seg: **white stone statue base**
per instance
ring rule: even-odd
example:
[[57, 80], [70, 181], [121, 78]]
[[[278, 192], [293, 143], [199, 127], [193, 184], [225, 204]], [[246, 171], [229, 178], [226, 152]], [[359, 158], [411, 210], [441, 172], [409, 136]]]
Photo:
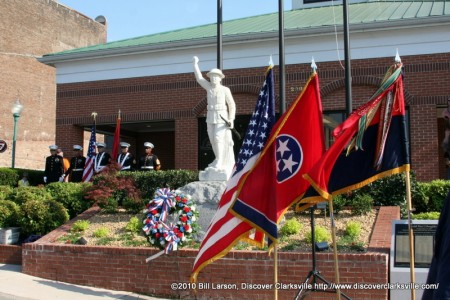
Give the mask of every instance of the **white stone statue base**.
[[226, 187], [226, 181], [197, 181], [188, 184], [178, 189], [182, 193], [190, 195], [195, 202], [195, 205], [199, 214], [199, 218], [196, 223], [200, 226], [200, 231], [195, 238], [196, 240], [201, 241], [202, 240], [211, 221], [213, 217], [217, 210], [218, 204]]
[[202, 181], [227, 181], [229, 176], [225, 170], [221, 170], [211, 167], [207, 167], [204, 171], [200, 171], [199, 174], [199, 180]]

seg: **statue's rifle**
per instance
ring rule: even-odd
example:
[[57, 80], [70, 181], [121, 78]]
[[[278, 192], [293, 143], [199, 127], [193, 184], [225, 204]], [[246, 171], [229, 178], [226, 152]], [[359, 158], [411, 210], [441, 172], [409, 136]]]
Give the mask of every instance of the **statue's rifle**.
[[239, 140], [243, 139], [242, 138], [240, 134], [234, 127], [232, 129], [231, 126], [231, 122], [230, 122], [227, 120], [221, 115], [220, 116], [222, 119], [226, 124], [232, 132], [236, 137]]

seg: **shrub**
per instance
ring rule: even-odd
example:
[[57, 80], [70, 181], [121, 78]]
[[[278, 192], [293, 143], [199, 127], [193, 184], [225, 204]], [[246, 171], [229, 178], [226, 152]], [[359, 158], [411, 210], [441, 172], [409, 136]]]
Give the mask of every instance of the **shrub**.
[[0, 185], [0, 200], [6, 200], [10, 199], [10, 195], [11, 195], [14, 189], [13, 188], [13, 187], [6, 185]]
[[108, 209], [110, 212], [115, 206], [122, 205], [125, 198], [129, 198], [134, 200], [137, 202], [141, 197], [141, 192], [136, 186], [134, 179], [130, 176], [125, 176], [117, 172], [118, 165], [113, 164], [104, 169], [106, 170], [100, 175], [95, 177], [93, 185], [87, 189], [85, 198], [91, 200], [100, 207]]
[[51, 195], [53, 199], [62, 204], [67, 208], [70, 218], [73, 218], [87, 209], [91, 206], [91, 202], [85, 199], [84, 195], [88, 187], [92, 185], [89, 183], [65, 183], [55, 182], [47, 185], [45, 188]]
[[71, 228], [71, 231], [74, 232], [82, 232], [86, 231], [89, 227], [90, 226], [90, 222], [87, 220], [78, 220], [74, 222]]
[[137, 213], [141, 211], [145, 207], [145, 203], [143, 199], [139, 197], [140, 198], [133, 198], [125, 197], [123, 201], [122, 206], [127, 212], [132, 213]]
[[[437, 211], [441, 211], [447, 195], [450, 190], [450, 181], [444, 180], [435, 180], [433, 181], [419, 184], [420, 188], [420, 192], [415, 195], [413, 202], [416, 207], [416, 211], [419, 212]], [[416, 200], [418, 204], [416, 206]]]
[[9, 199], [20, 205], [24, 203], [29, 200], [37, 200], [42, 201], [51, 200], [52, 198], [51, 194], [44, 188], [43, 187], [23, 186], [24, 187], [19, 187], [14, 189], [12, 193], [10, 194]]
[[[315, 226], [315, 242], [330, 242], [331, 240], [331, 235], [326, 228], [319, 225]], [[312, 243], [312, 234], [310, 230], [306, 235], [306, 242], [308, 243]]]
[[423, 212], [425, 213], [413, 214], [412, 215], [412, 219], [419, 220], [439, 220], [440, 216], [440, 212]]
[[343, 195], [337, 195], [333, 196], [333, 209], [334, 213], [339, 213], [344, 207], [344, 206], [348, 205], [348, 199]]
[[302, 227], [302, 225], [296, 218], [292, 218], [288, 220], [287, 220], [280, 230], [281, 234], [285, 236], [297, 234], [299, 233]]
[[368, 194], [358, 194], [351, 200], [352, 212], [355, 215], [364, 215], [371, 211], [372, 209], [373, 202], [373, 198]]
[[46, 201], [32, 199], [23, 203], [20, 208], [19, 224], [21, 228], [21, 232], [26, 236], [32, 234], [36, 234], [43, 235], [58, 227], [68, 221], [69, 217], [65, 208], [59, 203], [53, 200], [44, 200]]
[[103, 238], [108, 236], [109, 235], [109, 231], [108, 228], [102, 227], [100, 228], [99, 228], [93, 232], [93, 236], [97, 238]]
[[19, 169], [15, 168], [17, 169], [13, 169], [18, 172], [19, 176], [19, 179], [22, 178], [24, 172], [28, 173], [28, 180], [31, 186], [35, 186], [42, 185], [44, 184], [43, 179], [44, 175], [44, 171], [42, 170], [21, 169]]
[[186, 170], [164, 170], [166, 171], [148, 172], [122, 172], [123, 176], [129, 176], [135, 179], [136, 185], [145, 197], [152, 198], [157, 188], [168, 187], [175, 190], [191, 182], [198, 181], [198, 171]]
[[[400, 173], [377, 180], [354, 192], [354, 193], [359, 194], [367, 194], [371, 196], [373, 200], [373, 205], [378, 206], [401, 206], [405, 204], [406, 198], [406, 194], [405, 173]], [[411, 193], [414, 194], [418, 192], [419, 187], [414, 172], [410, 172], [411, 189]]]
[[19, 213], [19, 206], [15, 203], [9, 200], [0, 200], [0, 228], [7, 227], [17, 226], [17, 224]]
[[138, 234], [138, 233], [142, 232], [143, 225], [141, 221], [136, 217], [131, 217], [125, 228], [128, 232], [134, 233]]
[[354, 240], [355, 240], [360, 236], [361, 230], [361, 224], [357, 222], [353, 221], [349, 221], [346, 226], [345, 232], [345, 236], [346, 236]]
[[19, 178], [19, 175], [17, 171], [13, 169], [7, 168], [0, 168], [0, 185], [16, 186], [18, 182]]

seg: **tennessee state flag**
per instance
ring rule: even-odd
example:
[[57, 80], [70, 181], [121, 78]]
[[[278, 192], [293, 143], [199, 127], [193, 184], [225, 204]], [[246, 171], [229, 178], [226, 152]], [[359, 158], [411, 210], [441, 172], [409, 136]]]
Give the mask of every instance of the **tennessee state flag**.
[[269, 239], [274, 243], [277, 238], [277, 225], [281, 217], [290, 206], [301, 198], [310, 184], [302, 176], [315, 164], [322, 155], [325, 149], [324, 142], [321, 101], [318, 74], [313, 72], [301, 93], [286, 112], [277, 122], [272, 130], [267, 144], [258, 160], [242, 181], [238, 189], [235, 200], [229, 211], [235, 215], [256, 228], [266, 233]]
[[366, 104], [361, 106], [333, 131], [335, 142], [311, 170], [305, 176], [320, 196], [316, 197], [304, 197], [299, 204], [323, 202], [324, 198], [330, 200], [333, 195], [341, 194], [361, 187], [383, 177], [409, 170], [409, 159], [408, 142], [405, 123], [405, 107], [403, 91], [402, 70], [402, 64], [398, 63], [389, 69], [383, 81], [382, 85]]

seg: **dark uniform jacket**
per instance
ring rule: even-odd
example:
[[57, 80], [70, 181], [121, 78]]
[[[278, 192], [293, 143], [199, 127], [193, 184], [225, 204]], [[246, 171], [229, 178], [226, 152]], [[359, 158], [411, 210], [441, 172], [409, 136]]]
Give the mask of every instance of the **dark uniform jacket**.
[[46, 159], [46, 163], [45, 167], [44, 176], [48, 178], [46, 183], [58, 182], [61, 176], [64, 174], [63, 157], [58, 155], [51, 155], [53, 156], [48, 156]]
[[158, 158], [156, 155], [152, 154], [150, 155], [146, 155], [141, 157], [139, 163], [139, 170], [143, 171], [147, 171], [156, 170], [156, 168], [158, 164]]
[[110, 154], [106, 152], [101, 152], [103, 153], [97, 153], [94, 159], [94, 172], [95, 174], [100, 173], [103, 169], [105, 167], [109, 164], [111, 158]]
[[117, 161], [121, 167], [121, 170], [124, 171], [130, 171], [135, 169], [135, 166], [136, 162], [133, 155], [131, 153], [127, 152], [128, 153], [122, 153], [118, 155], [117, 160]]
[[81, 182], [82, 180], [84, 168], [85, 166], [86, 158], [82, 156], [76, 156], [71, 159], [69, 169], [65, 172], [65, 176], [70, 175], [69, 181], [72, 182]]

